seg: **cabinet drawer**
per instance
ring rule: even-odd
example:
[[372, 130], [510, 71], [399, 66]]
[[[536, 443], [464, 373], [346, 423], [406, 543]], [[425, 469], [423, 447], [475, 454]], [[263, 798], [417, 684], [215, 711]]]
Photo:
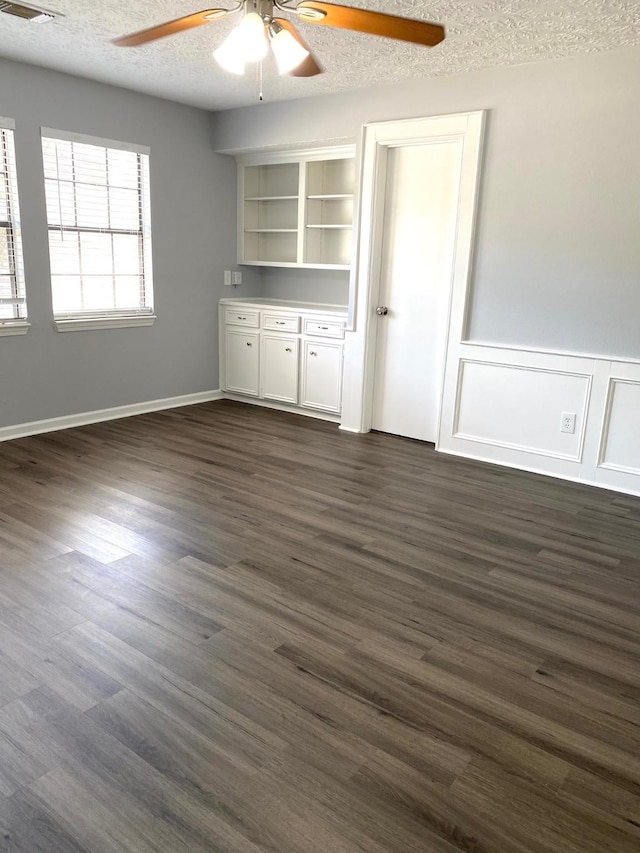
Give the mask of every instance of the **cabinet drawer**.
[[312, 318], [304, 319], [304, 334], [325, 337], [344, 338], [344, 329], [342, 321], [331, 320], [327, 321]]
[[256, 311], [246, 311], [230, 309], [226, 309], [225, 316], [225, 322], [228, 324], [255, 327], [259, 327], [259, 313]]
[[300, 328], [300, 317], [296, 315], [285, 315], [264, 313], [262, 326], [265, 330], [284, 331], [298, 333]]

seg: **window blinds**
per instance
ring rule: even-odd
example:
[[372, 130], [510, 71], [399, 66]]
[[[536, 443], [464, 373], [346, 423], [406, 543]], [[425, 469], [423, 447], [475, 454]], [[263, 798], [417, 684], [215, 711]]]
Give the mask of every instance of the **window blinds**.
[[149, 204], [149, 155], [114, 143], [106, 145], [69, 135], [65, 138], [45, 134], [42, 140], [54, 316], [58, 318], [71, 317], [127, 316], [152, 312], [151, 243]]
[[0, 119], [0, 324], [18, 320], [25, 320], [27, 316], [26, 308], [25, 287], [18, 198], [13, 130], [6, 126], [6, 120]]

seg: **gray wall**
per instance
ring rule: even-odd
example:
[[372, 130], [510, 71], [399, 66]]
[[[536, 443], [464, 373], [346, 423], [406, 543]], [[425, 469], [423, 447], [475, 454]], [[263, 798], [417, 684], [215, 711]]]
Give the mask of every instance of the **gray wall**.
[[[0, 114], [16, 120], [16, 147], [29, 317], [32, 326], [26, 336], [0, 338], [0, 426], [209, 390], [218, 388], [217, 301], [223, 294], [223, 269], [236, 267], [236, 171], [234, 159], [211, 152], [208, 114], [202, 111], [23, 64], [0, 60]], [[57, 333], [52, 325], [47, 239], [39, 129], [43, 126], [149, 145], [151, 149], [151, 199], [155, 306], [158, 319], [153, 327], [65, 333]], [[260, 273], [245, 267], [243, 296], [261, 292]]]
[[349, 273], [345, 271], [284, 268], [264, 268], [262, 277], [263, 295], [274, 298], [300, 300], [310, 302], [322, 302], [347, 305], [349, 296]]
[[606, 53], [575, 56], [564, 60], [405, 83], [301, 101], [267, 104], [215, 114], [212, 119], [212, 144], [215, 150], [251, 149], [284, 144], [306, 145], [359, 136], [362, 123], [481, 109], [489, 110], [479, 214], [470, 337], [475, 340], [640, 359], [640, 48], [626, 48]]

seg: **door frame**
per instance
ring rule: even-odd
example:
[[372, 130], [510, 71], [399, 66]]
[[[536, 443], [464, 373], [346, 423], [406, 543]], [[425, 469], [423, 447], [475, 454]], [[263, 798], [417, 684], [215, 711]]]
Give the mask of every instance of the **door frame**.
[[486, 111], [475, 111], [459, 114], [366, 124], [363, 128], [360, 150], [360, 192], [356, 223], [357, 242], [350, 283], [351, 307], [355, 321], [345, 339], [342, 430], [367, 433], [372, 428], [375, 363], [378, 324], [375, 308], [380, 290], [381, 269], [380, 258], [387, 172], [387, 155], [390, 148], [456, 141], [462, 143], [462, 157], [459, 188], [459, 199], [451, 283], [448, 302], [443, 374], [440, 378], [436, 448], [439, 444], [444, 383], [450, 364], [451, 342], [463, 340], [467, 322], [467, 295], [472, 267], [473, 242]]

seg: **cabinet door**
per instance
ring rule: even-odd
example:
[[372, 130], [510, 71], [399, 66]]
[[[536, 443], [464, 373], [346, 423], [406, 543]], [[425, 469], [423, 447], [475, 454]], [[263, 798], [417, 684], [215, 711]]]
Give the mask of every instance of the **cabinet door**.
[[259, 334], [250, 332], [226, 330], [226, 390], [233, 391], [255, 396], [259, 395]]
[[261, 382], [261, 397], [296, 404], [298, 403], [299, 351], [299, 342], [297, 338], [278, 335], [262, 335]]
[[302, 397], [301, 406], [338, 413], [341, 409], [342, 361], [343, 344], [339, 343], [318, 342], [306, 340], [304, 344], [302, 375]]

